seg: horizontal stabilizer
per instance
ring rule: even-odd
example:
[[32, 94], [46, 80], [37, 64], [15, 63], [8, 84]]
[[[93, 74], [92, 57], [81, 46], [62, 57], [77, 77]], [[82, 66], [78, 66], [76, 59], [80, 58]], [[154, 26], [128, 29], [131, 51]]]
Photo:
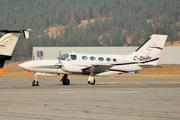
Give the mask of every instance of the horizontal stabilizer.
[[4, 64], [6, 60], [11, 60], [12, 56], [8, 56], [0, 55], [0, 68], [3, 68]]
[[23, 33], [24, 36], [27, 40], [29, 37], [29, 32], [34, 30], [30, 29], [24, 29], [14, 30], [10, 30], [2, 29], [4, 30], [0, 30], [0, 32], [5, 34], [10, 33]]

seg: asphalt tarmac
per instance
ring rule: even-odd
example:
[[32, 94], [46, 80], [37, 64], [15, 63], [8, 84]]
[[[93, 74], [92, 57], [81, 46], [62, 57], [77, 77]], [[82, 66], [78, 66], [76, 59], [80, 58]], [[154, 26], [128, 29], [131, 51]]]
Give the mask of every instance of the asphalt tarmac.
[[56, 77], [45, 77], [39, 78], [40, 86], [36, 87], [32, 87], [31, 83], [33, 79], [30, 77], [1, 77], [0, 82], [0, 120], [180, 120], [180, 78], [136, 78], [108, 77], [96, 77], [96, 85], [87, 85], [87, 77], [74, 77], [70, 78], [71, 82], [70, 86], [64, 86], [59, 82], [60, 78]]

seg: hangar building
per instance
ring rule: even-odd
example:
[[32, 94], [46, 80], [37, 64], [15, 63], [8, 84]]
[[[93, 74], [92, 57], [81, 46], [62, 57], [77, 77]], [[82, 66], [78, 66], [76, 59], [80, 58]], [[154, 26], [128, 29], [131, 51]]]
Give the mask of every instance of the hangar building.
[[[58, 57], [59, 55], [59, 50], [61, 50], [61, 54], [68, 52], [83, 53], [100, 54], [114, 54], [127, 55], [135, 51], [138, 47], [33, 47], [33, 57], [35, 60], [42, 59], [54, 59]], [[160, 57], [158, 64], [180, 64], [180, 47], [164, 47], [164, 48]]]

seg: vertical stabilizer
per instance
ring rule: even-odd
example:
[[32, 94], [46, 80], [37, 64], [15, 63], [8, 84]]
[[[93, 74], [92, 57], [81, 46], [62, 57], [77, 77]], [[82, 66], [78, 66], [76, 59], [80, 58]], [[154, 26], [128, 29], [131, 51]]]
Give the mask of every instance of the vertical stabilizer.
[[1, 32], [3, 36], [0, 39], [0, 67], [1, 69], [4, 65], [4, 62], [7, 60], [11, 60], [13, 51], [16, 45], [20, 35], [22, 32], [24, 35], [24, 36], [26, 39], [29, 38], [29, 31], [33, 31], [30, 29], [24, 29], [22, 30], [0, 30], [0, 32]]
[[125, 60], [131, 61], [133, 62], [144, 63], [148, 65], [156, 65], [159, 58], [163, 49], [165, 43], [167, 38], [167, 35], [162, 35], [154, 34], [152, 35], [151, 35], [149, 39], [146, 41], [137, 49], [131, 54], [125, 57]]
[[24, 37], [27, 39], [29, 38], [29, 32], [34, 30], [30, 29], [25, 29], [27, 30], [23, 30]]

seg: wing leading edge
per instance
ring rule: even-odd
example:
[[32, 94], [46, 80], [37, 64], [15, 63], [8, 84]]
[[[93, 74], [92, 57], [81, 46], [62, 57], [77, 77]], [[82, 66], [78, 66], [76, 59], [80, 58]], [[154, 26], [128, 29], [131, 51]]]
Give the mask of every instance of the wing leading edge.
[[92, 65], [92, 66], [85, 68], [82, 69], [83, 73], [91, 73], [96, 74], [104, 72], [113, 66], [115, 65]]

